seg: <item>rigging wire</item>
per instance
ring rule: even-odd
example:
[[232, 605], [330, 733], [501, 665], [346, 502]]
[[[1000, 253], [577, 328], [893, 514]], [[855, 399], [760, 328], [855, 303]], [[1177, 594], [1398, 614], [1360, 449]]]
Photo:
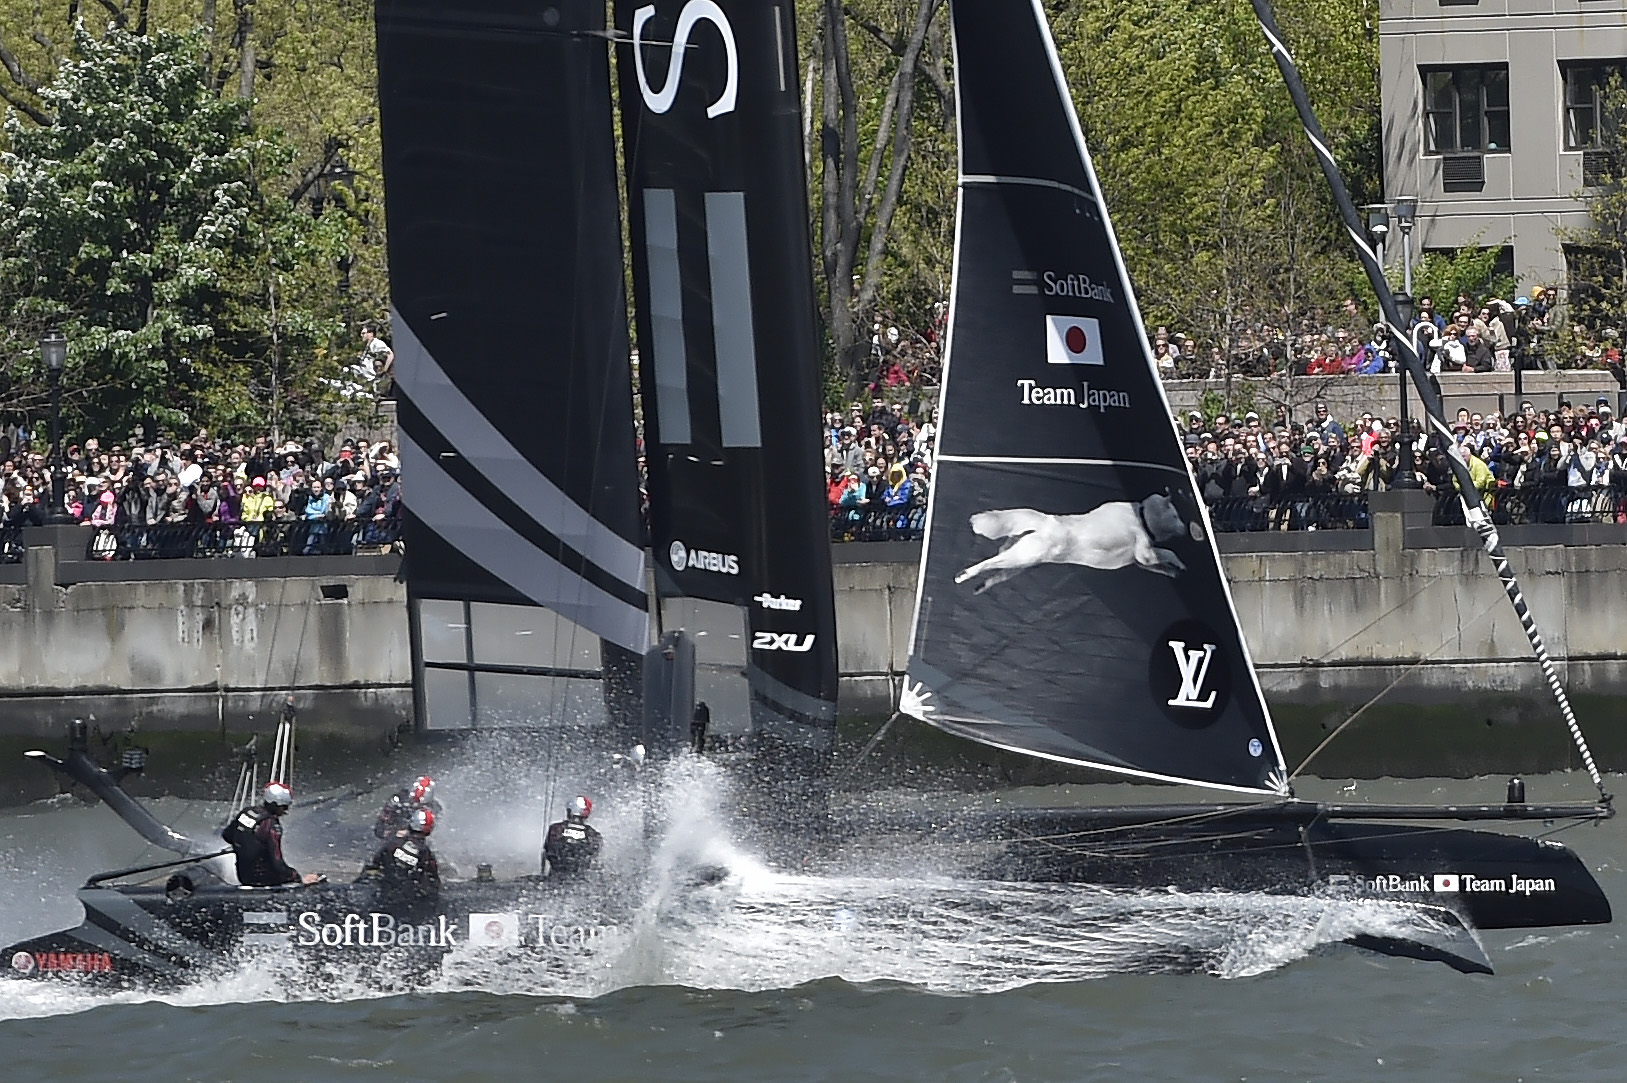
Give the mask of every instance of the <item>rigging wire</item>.
[[1409, 329], [1401, 329], [1398, 306], [1373, 249], [1367, 244], [1356, 209], [1309, 101], [1304, 83], [1274, 17], [1270, 0], [1251, 0], [1251, 4], [1275, 59], [1370, 284], [1379, 301], [1390, 336], [1393, 354], [1402, 361], [1417, 391], [1428, 421], [1447, 454], [1446, 460], [1455, 477], [1466, 521], [1478, 534], [1518, 618], [1584, 764], [1604, 803], [1612, 801], [1602, 778], [1502, 546], [1497, 530], [1475, 487], [1469, 468], [1445, 421], [1440, 398], [1416, 352]]
[[1453, 641], [1461, 638], [1468, 629], [1474, 627], [1498, 606], [1495, 600], [1466, 625], [1460, 627], [1450, 634], [1433, 649], [1408, 666], [1388, 684], [1336, 727], [1311, 751], [1289, 775], [1290, 782], [1302, 773], [1311, 760], [1374, 705]]
[[1291, 677], [1297, 669], [1302, 669], [1307, 662], [1314, 665], [1322, 663], [1332, 657], [1344, 647], [1357, 639], [1386, 619], [1412, 603], [1429, 590], [1440, 583], [1448, 581], [1448, 577], [1442, 576], [1431, 580], [1422, 587], [1414, 591], [1320, 655], [1314, 658], [1302, 658], [1294, 670], [1278, 670], [1271, 676], [1283, 678], [1282, 683], [1274, 684], [1270, 691], [1278, 691], [1287, 685], [1287, 678]]

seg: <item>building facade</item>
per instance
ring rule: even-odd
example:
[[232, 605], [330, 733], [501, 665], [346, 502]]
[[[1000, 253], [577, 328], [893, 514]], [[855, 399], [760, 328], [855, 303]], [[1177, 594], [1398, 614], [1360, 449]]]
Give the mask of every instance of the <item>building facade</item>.
[[[1507, 246], [1520, 289], [1565, 285], [1564, 231], [1589, 224], [1582, 196], [1589, 176], [1603, 164], [1599, 143], [1599, 90], [1610, 72], [1627, 64], [1627, 0], [1381, 0], [1380, 20], [1384, 171], [1387, 199], [1416, 198], [1419, 216], [1411, 240], [1415, 261], [1424, 250]], [[1400, 239], [1391, 235], [1387, 260], [1399, 263]]]

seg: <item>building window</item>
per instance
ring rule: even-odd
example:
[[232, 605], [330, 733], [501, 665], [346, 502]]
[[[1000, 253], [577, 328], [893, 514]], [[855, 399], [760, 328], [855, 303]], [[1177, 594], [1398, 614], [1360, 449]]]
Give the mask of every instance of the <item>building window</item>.
[[1507, 153], [1510, 149], [1510, 120], [1507, 64], [1482, 66], [1421, 69], [1425, 99], [1426, 154], [1448, 154], [1466, 152]]
[[1565, 112], [1564, 147], [1571, 152], [1602, 148], [1602, 111], [1604, 91], [1612, 75], [1619, 76], [1623, 73], [1624, 61], [1615, 60], [1562, 64]]

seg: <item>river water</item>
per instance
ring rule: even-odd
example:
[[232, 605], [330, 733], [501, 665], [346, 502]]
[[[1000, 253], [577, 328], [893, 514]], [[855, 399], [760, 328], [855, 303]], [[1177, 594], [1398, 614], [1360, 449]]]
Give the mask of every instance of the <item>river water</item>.
[[[1623, 926], [1478, 934], [1497, 975], [1463, 976], [1442, 965], [1374, 956], [1335, 943], [1353, 931], [1380, 931], [1407, 918], [1359, 901], [1159, 893], [1117, 897], [1083, 887], [978, 884], [925, 874], [812, 878], [777, 871], [718, 834], [704, 780], [691, 780], [682, 845], [732, 870], [716, 892], [652, 897], [633, 937], [572, 971], [494, 973], [477, 958], [455, 958], [433, 988], [386, 996], [359, 984], [316, 992], [262, 964], [181, 992], [97, 994], [67, 985], [0, 982], [0, 1080], [257, 1081], [662, 1080], [1249, 1080], [1612, 1081], [1627, 1079]], [[0, 945], [79, 922], [71, 891], [87, 874], [151, 856], [105, 809], [61, 799], [0, 813]], [[533, 865], [543, 801], [511, 800], [471, 781], [461, 792], [454, 773], [439, 791], [448, 804], [439, 850], [459, 864], [492, 859], [500, 876]], [[344, 867], [377, 794], [289, 816], [290, 857], [301, 867]], [[1391, 780], [1338, 784], [1307, 780], [1301, 796], [1380, 801], [1498, 800], [1502, 780]], [[1619, 820], [1564, 831], [1619, 908], [1627, 903], [1627, 823]], [[179, 829], [202, 835], [225, 807], [162, 801], [156, 809]], [[1587, 799], [1592, 787], [1579, 775], [1527, 779], [1532, 801]], [[634, 825], [611, 808], [598, 817], [611, 845]], [[1079, 792], [1044, 791], [1029, 800], [1079, 799]]]

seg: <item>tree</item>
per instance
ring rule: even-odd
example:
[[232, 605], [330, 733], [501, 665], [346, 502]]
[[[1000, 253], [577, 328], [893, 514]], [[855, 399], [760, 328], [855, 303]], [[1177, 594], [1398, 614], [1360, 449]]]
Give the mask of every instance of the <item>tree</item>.
[[1613, 73], [1599, 91], [1600, 118], [1597, 148], [1591, 156], [1598, 166], [1586, 180], [1588, 186], [1577, 194], [1589, 213], [1588, 227], [1558, 231], [1564, 244], [1569, 286], [1567, 307], [1570, 327], [1585, 348], [1600, 338], [1620, 339], [1627, 310], [1627, 90], [1620, 72]]
[[[289, 316], [299, 300], [285, 295], [281, 316], [255, 318], [276, 278], [317, 257], [324, 245], [311, 217], [296, 214], [280, 190], [292, 153], [277, 134], [250, 125], [247, 102], [214, 95], [199, 35], [166, 31], [144, 34], [114, 26], [100, 39], [81, 27], [74, 34], [73, 53], [35, 93], [50, 124], [27, 124], [15, 112], [6, 119], [8, 150], [0, 158], [0, 296], [13, 300], [6, 322], [31, 333], [47, 322], [62, 324], [71, 341], [68, 409], [93, 431], [119, 433], [148, 418], [170, 428], [265, 420], [255, 392], [255, 364], [270, 354], [283, 326], [300, 326], [308, 336], [332, 338], [319, 310]], [[12, 356], [33, 354], [14, 342]]]

